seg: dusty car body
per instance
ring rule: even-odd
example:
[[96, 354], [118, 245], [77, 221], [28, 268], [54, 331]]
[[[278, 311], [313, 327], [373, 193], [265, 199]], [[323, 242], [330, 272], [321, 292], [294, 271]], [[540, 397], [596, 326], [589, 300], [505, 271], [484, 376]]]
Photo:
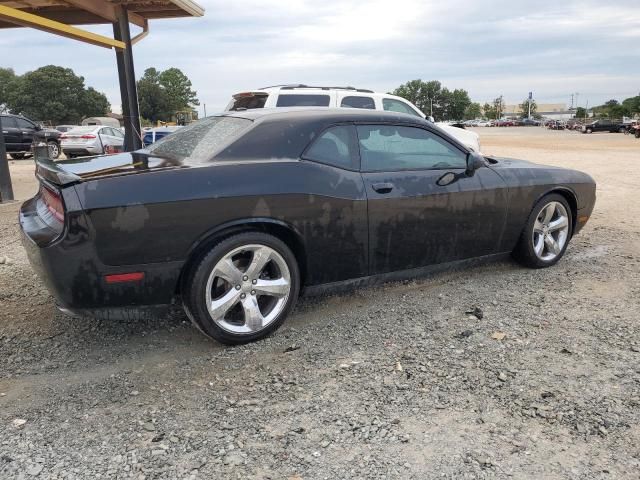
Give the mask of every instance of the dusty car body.
[[[481, 157], [426, 120], [401, 114], [360, 110], [300, 110], [293, 112], [254, 110], [209, 117], [167, 137], [146, 151], [60, 162], [39, 162], [37, 170], [41, 191], [21, 207], [20, 222], [29, 259], [63, 309], [102, 316], [114, 311], [181, 301], [193, 291], [193, 284], [209, 254], [230, 238], [250, 234], [277, 239], [267, 243], [277, 261], [264, 283], [285, 272], [295, 289], [285, 292], [288, 298], [302, 291], [317, 293], [350, 285], [412, 277], [433, 269], [481, 258], [497, 258], [518, 248], [534, 207], [551, 195], [564, 211], [565, 243], [584, 226], [595, 204], [595, 184], [588, 174], [516, 160]], [[396, 134], [407, 129], [432, 141], [466, 163], [454, 166], [437, 163], [430, 168], [386, 169], [386, 160], [364, 146], [376, 146], [372, 134], [365, 140], [362, 131], [390, 134], [382, 140], [391, 142]], [[313, 153], [335, 128], [354, 135], [354, 151], [341, 166], [325, 155], [335, 147]], [[208, 135], [211, 121], [226, 128], [226, 139], [200, 143], [187, 157], [168, 153], [188, 145], [189, 136]], [[247, 337], [229, 327], [221, 339], [196, 319], [195, 323], [209, 335], [228, 343], [241, 343], [269, 333], [262, 330]], [[239, 295], [254, 295], [249, 278], [240, 279], [246, 266], [223, 277]], [[553, 264], [565, 250], [566, 244], [549, 263], [538, 259], [537, 267]], [[542, 227], [533, 226], [533, 243], [542, 239]], [[260, 236], [246, 248], [256, 254]], [[253, 285], [261, 284], [262, 278], [253, 278]], [[186, 311], [194, 318], [193, 306]], [[200, 301], [196, 294], [190, 302]]]

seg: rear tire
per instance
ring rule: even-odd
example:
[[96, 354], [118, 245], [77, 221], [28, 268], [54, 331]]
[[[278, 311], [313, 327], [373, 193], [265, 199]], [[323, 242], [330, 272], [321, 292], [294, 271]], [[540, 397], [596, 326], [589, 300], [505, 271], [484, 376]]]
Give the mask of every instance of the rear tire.
[[538, 201], [532, 210], [515, 249], [512, 253], [513, 257], [522, 265], [532, 268], [545, 268], [556, 264], [564, 255], [572, 235], [573, 221], [571, 209], [566, 199], [561, 194], [548, 194]]
[[296, 304], [300, 286], [300, 274], [295, 256], [284, 242], [273, 236], [259, 232], [245, 232], [223, 239], [207, 253], [191, 268], [186, 277], [183, 301], [187, 315], [198, 329], [208, 336], [224, 344], [231, 345], [243, 344], [266, 337], [280, 327]]
[[25, 153], [9, 153], [10, 157], [15, 160], [21, 160], [25, 158]]
[[587, 130], [586, 128], [586, 133], [589, 134], [590, 134], [594, 131], [592, 129], [588, 128]]
[[60, 154], [60, 147], [58, 143], [54, 141], [49, 141], [47, 143], [49, 154], [49, 158], [54, 159], [55, 159], [59, 158]]

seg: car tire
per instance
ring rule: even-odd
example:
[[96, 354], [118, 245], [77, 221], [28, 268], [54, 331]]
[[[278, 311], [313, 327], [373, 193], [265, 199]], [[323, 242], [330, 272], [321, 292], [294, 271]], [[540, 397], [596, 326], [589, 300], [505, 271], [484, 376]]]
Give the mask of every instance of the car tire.
[[55, 159], [59, 158], [60, 154], [60, 148], [59, 144], [55, 141], [49, 141], [47, 143], [49, 154], [49, 158], [51, 159]]
[[548, 194], [539, 200], [533, 208], [522, 232], [517, 245], [512, 254], [515, 259], [523, 265], [532, 268], [544, 268], [554, 265], [561, 259], [565, 252], [573, 233], [573, 222], [572, 211], [565, 197], [559, 194]]
[[24, 153], [9, 153], [10, 157], [15, 160], [20, 160], [24, 159], [26, 154]]
[[593, 131], [592, 129], [588, 128], [587, 127], [586, 132], [587, 134], [591, 134]]
[[259, 232], [244, 232], [224, 239], [196, 261], [185, 277], [183, 304], [188, 317], [201, 332], [223, 344], [230, 345], [244, 344], [266, 337], [279, 328], [294, 307], [300, 290], [300, 272], [295, 256], [286, 244], [274, 236]]
[[623, 127], [620, 127], [618, 131], [618, 133], [625, 133], [626, 131], [627, 130]]

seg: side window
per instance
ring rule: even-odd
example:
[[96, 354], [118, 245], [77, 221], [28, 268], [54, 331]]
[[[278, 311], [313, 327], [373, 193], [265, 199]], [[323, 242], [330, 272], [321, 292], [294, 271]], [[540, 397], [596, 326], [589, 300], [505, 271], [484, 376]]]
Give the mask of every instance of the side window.
[[279, 94], [276, 107], [285, 107], [308, 106], [328, 107], [330, 103], [330, 96], [321, 94]]
[[362, 125], [357, 127], [362, 165], [362, 171], [389, 171], [406, 170], [466, 168], [466, 154], [440, 137], [424, 129], [413, 127], [390, 125]]
[[18, 128], [17, 121], [16, 123], [15, 117], [12, 117], [2, 116], [2, 124], [3, 128]]
[[395, 112], [408, 114], [420, 117], [420, 115], [412, 108], [408, 105], [401, 101], [393, 99], [387, 98], [383, 98], [383, 109], [387, 111], [391, 111]]
[[341, 101], [340, 107], [354, 108], [369, 109], [375, 109], [375, 104], [373, 98], [369, 97], [361, 96], [345, 96]]
[[311, 145], [303, 154], [303, 158], [347, 169], [357, 169], [357, 145], [354, 127], [349, 125], [331, 127], [324, 131]]
[[18, 125], [18, 128], [25, 129], [35, 129], [35, 125], [32, 123], [24, 119], [20, 118], [15, 119]]
[[119, 129], [113, 128], [114, 136], [118, 137], [119, 138], [124, 138], [124, 136], [123, 132]]

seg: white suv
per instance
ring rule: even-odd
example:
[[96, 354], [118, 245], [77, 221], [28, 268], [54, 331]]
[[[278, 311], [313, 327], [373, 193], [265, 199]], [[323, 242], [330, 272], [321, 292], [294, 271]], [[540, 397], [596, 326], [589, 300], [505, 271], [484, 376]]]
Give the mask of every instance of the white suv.
[[[353, 87], [316, 87], [299, 84], [295, 85], [281, 85], [262, 88], [256, 90], [241, 92], [233, 95], [225, 111], [260, 108], [299, 107], [359, 108], [390, 111], [408, 114], [426, 118], [425, 114], [404, 98], [388, 94], [375, 92], [365, 89], [357, 89]], [[480, 152], [479, 135], [474, 132], [451, 126], [446, 124], [438, 123], [437, 126], [474, 151]]]

